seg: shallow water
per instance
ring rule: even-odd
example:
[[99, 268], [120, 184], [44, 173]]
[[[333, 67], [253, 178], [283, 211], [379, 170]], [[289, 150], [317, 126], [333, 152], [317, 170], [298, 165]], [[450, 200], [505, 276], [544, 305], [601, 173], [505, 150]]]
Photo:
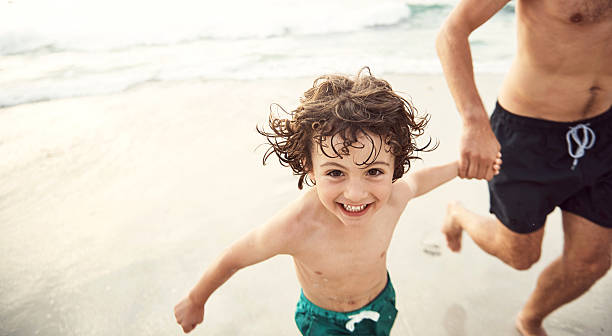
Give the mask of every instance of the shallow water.
[[[442, 73], [434, 48], [434, 40], [440, 25], [457, 1], [453, 0], [338, 0], [334, 1], [266, 0], [255, 2], [244, 1], [180, 0], [172, 2], [126, 1], [30, 0], [0, 2], [0, 107], [45, 100], [120, 92], [143, 83], [190, 80], [285, 78], [309, 77], [329, 72], [352, 73], [366, 64], [376, 69], [378, 74], [405, 74]], [[514, 7], [513, 2], [471, 36], [475, 65], [478, 72], [505, 73], [514, 53]]]

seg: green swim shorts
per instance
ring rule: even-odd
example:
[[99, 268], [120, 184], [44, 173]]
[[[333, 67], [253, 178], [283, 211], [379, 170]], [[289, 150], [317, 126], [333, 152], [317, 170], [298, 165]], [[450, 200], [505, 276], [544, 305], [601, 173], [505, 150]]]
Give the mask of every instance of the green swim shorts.
[[375, 335], [388, 336], [392, 327], [398, 311], [395, 307], [395, 292], [388, 274], [387, 281], [387, 285], [379, 295], [372, 301], [363, 307], [357, 310], [349, 312], [338, 312], [327, 310], [317, 306], [307, 299], [302, 290], [297, 306], [295, 317], [295, 321], [302, 335], [309, 336], [350, 335], [366, 335], [370, 336]]

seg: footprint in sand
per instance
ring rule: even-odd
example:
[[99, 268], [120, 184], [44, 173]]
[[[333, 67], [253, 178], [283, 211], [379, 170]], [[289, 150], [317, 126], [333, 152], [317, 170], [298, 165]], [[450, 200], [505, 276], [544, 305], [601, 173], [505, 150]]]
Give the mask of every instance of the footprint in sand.
[[423, 239], [421, 243], [423, 252], [428, 255], [433, 256], [440, 256], [442, 252], [442, 246], [441, 237], [425, 237], [427, 238]]

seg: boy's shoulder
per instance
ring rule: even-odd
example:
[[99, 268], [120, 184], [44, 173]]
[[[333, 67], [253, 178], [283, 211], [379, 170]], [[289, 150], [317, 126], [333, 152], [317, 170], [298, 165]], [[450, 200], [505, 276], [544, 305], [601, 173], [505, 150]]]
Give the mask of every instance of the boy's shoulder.
[[322, 213], [326, 211], [320, 200], [316, 191], [316, 187], [312, 187], [293, 202], [288, 208], [288, 210], [293, 218], [295, 223], [302, 227], [307, 227], [319, 221]]
[[271, 238], [283, 240], [286, 247], [285, 252], [291, 255], [298, 254], [307, 244], [308, 240], [321, 224], [321, 205], [315, 190], [311, 189], [287, 205], [273, 216], [271, 220], [264, 226], [263, 231], [270, 233], [268, 238]]
[[322, 209], [322, 205], [319, 200], [316, 190], [312, 188], [301, 195], [278, 212], [275, 216], [276, 221], [286, 229], [295, 233], [300, 233], [317, 222], [316, 217], [321, 215]]
[[391, 196], [389, 202], [391, 206], [395, 206], [403, 208], [413, 197], [414, 193], [413, 189], [409, 182], [405, 178], [401, 178], [394, 181]]

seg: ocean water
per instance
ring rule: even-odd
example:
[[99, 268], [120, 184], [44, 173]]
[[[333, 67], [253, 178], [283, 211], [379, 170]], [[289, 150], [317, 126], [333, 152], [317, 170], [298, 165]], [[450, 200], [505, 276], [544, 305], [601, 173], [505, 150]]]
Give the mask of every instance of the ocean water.
[[[434, 39], [438, 28], [458, 0], [310, 0], [213, 1], [209, 0], [147, 1], [39, 0], [9, 0], [0, 2], [0, 108], [32, 102], [61, 98], [119, 92], [146, 82], [192, 80], [286, 78], [313, 76], [331, 72], [353, 73], [364, 65], [370, 66], [377, 75], [442, 73], [434, 48]], [[514, 6], [512, 2], [471, 36], [475, 67], [477, 72], [504, 73], [513, 55], [514, 31]]]

